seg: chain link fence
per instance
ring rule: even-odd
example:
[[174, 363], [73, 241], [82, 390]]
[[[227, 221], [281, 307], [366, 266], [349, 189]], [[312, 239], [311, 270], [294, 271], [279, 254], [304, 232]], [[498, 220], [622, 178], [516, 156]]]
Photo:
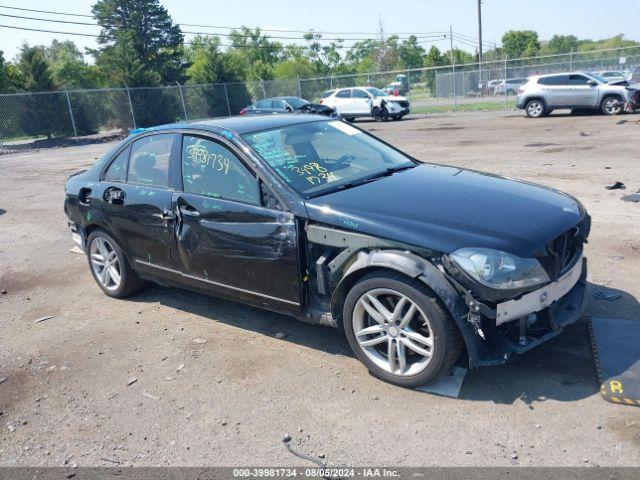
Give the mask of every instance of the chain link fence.
[[405, 95], [410, 99], [413, 113], [429, 113], [466, 106], [472, 109], [493, 109], [512, 108], [519, 83], [531, 75], [575, 71], [614, 71], [627, 72], [640, 63], [640, 47], [625, 48], [517, 59], [500, 59], [479, 63], [420, 68], [385, 72], [358, 73], [328, 77], [283, 79], [197, 85], [193, 84], [135, 88], [116, 88], [29, 93], [0, 94], [0, 153], [50, 145], [74, 139], [127, 133], [131, 129], [146, 127], [186, 120], [237, 115], [241, 109], [258, 100], [276, 96], [299, 96], [313, 102], [319, 102], [323, 93], [336, 88], [368, 85]]

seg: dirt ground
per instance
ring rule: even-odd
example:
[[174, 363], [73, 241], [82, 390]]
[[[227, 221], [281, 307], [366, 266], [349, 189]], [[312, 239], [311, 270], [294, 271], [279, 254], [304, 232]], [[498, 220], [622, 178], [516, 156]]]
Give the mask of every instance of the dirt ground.
[[[296, 450], [325, 458], [328, 465], [459, 466], [543, 465], [548, 466], [640, 466], [640, 409], [610, 404], [600, 399], [585, 323], [574, 325], [554, 340], [502, 366], [468, 372], [459, 400], [394, 387], [373, 378], [349, 352], [347, 342], [335, 331], [233, 303], [178, 290], [153, 287], [126, 301], [110, 300], [93, 282], [84, 256], [70, 251], [72, 244], [62, 209], [66, 176], [93, 163], [112, 143], [36, 151], [0, 157], [0, 377], [7, 379], [0, 384], [0, 465], [165, 466], [312, 465], [288, 453], [281, 440], [288, 433]], [[389, 123], [357, 123], [422, 160], [473, 168], [550, 185], [579, 197], [594, 219], [588, 251], [590, 278], [597, 288], [622, 293], [622, 298], [611, 302], [592, 299], [588, 313], [640, 320], [640, 204], [620, 200], [640, 188], [637, 116], [559, 116], [531, 121], [518, 112], [430, 116]], [[616, 181], [625, 183], [627, 190], [605, 190]]]

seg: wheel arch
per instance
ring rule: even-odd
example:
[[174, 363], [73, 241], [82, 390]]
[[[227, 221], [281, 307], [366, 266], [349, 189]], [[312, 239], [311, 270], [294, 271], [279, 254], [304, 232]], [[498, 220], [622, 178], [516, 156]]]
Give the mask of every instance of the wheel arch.
[[88, 242], [89, 236], [94, 232], [98, 230], [102, 230], [103, 231], [114, 239], [118, 244], [126, 260], [131, 268], [135, 270], [134, 264], [128, 251], [123, 241], [117, 233], [107, 224], [100, 222], [94, 222], [86, 224], [82, 228], [84, 235], [85, 249], [89, 248]]
[[[441, 271], [430, 262], [419, 256], [408, 251], [392, 250], [375, 250], [373, 251], [361, 251], [354, 262], [347, 268], [342, 278], [333, 292], [331, 300], [331, 309], [332, 317], [337, 320], [342, 317], [342, 310], [348, 292], [355, 283], [365, 276], [377, 270], [398, 272], [410, 279], [416, 279], [422, 282], [434, 292], [454, 321], [464, 341], [468, 354], [470, 367], [476, 366], [479, 355], [479, 346], [477, 337], [470, 326], [465, 320], [468, 311], [460, 295], [454, 288]], [[337, 325], [342, 325], [339, 320]]]
[[623, 104], [623, 109], [625, 100], [624, 96], [620, 93], [612, 92], [608, 92], [610, 93], [605, 93], [600, 101], [599, 105], [599, 109], [602, 110], [607, 99], [612, 98], [616, 98], [620, 100]]
[[526, 98], [525, 103], [524, 101], [525, 108], [532, 101], [537, 100], [543, 103], [546, 109], [550, 106], [548, 104], [542, 95], [533, 95], [531, 96]]

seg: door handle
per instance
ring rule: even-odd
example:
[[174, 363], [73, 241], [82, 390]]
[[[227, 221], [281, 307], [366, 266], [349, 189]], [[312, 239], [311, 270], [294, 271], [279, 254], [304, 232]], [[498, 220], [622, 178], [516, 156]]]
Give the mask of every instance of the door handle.
[[191, 219], [196, 219], [200, 218], [200, 212], [198, 211], [194, 208], [190, 206], [182, 205], [184, 206], [180, 206], [180, 213], [186, 217], [193, 218]]

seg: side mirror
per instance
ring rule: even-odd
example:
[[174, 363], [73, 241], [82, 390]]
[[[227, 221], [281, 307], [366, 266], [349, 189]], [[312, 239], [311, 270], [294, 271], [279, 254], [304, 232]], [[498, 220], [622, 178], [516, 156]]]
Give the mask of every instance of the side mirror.
[[594, 80], [588, 80], [587, 83], [590, 86], [596, 86], [598, 83]]

